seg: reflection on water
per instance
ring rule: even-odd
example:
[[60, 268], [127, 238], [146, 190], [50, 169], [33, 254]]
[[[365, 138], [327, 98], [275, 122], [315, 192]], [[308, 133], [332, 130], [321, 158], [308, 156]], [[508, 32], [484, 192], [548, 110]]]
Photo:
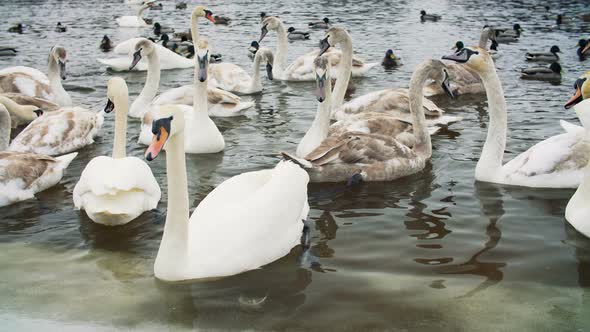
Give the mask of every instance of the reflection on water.
[[[343, 184], [310, 184], [309, 244], [296, 246], [286, 257], [254, 271], [223, 279], [165, 285], [153, 278], [153, 262], [159, 246], [166, 213], [165, 157], [149, 163], [164, 193], [159, 207], [127, 225], [113, 228], [92, 223], [84, 214], [73, 209], [72, 190], [88, 160], [111, 152], [114, 118], [107, 116], [102, 135], [95, 144], [80, 151], [61, 183], [33, 199], [0, 210], [0, 326], [9, 330], [127, 330], [150, 331], [173, 330], [428, 330], [457, 331], [581, 331], [590, 326], [590, 242], [567, 224], [562, 215], [572, 190], [539, 190], [474, 183], [473, 174], [489, 122], [485, 94], [432, 99], [449, 114], [463, 116], [463, 121], [440, 130], [433, 138], [433, 158], [424, 171], [398, 181], [347, 186]], [[390, 87], [406, 87], [416, 64], [448, 53], [453, 42], [476, 43], [482, 24], [508, 25], [517, 21], [526, 28], [520, 42], [499, 47], [502, 55], [496, 62], [507, 100], [508, 114], [507, 161], [542, 139], [562, 132], [558, 120], [577, 121], [575, 115], [561, 106], [570, 97], [573, 79], [588, 68], [578, 61], [573, 45], [590, 31], [587, 22], [568, 23], [558, 28], [551, 26], [558, 11], [572, 16], [588, 11], [585, 1], [562, 1], [551, 5], [551, 14], [532, 8], [538, 1], [368, 1], [358, 2], [345, 0], [280, 2], [234, 0], [230, 2], [201, 1], [216, 13], [234, 18], [231, 26], [200, 25], [201, 32], [225, 59], [250, 69], [246, 46], [260, 35], [259, 11], [275, 14], [302, 30], [308, 21], [327, 17], [350, 30], [356, 53], [372, 62], [379, 62], [389, 47], [403, 58], [404, 64], [394, 70], [373, 69], [366, 79], [355, 79], [356, 95]], [[64, 83], [75, 103], [97, 111], [104, 106], [107, 79], [116, 74], [126, 79], [133, 99], [144, 85], [145, 73], [110, 73], [94, 60], [111, 54], [98, 54], [98, 44], [105, 33], [116, 42], [150, 34], [150, 30], [117, 29], [112, 16], [133, 13], [121, 0], [104, 0], [88, 14], [88, 2], [19, 0], [1, 3], [0, 12], [10, 19], [0, 22], [0, 43], [18, 46], [19, 56], [0, 58], [0, 68], [19, 64], [43, 69], [47, 50], [57, 42], [68, 48], [68, 80]], [[193, 208], [223, 180], [240, 173], [267, 168], [277, 163], [279, 151], [293, 151], [314, 117], [317, 107], [312, 84], [263, 80], [264, 94], [243, 97], [256, 105], [242, 117], [215, 119], [228, 145], [224, 153], [187, 157], [190, 202]], [[526, 65], [523, 52], [549, 49], [552, 44], [560, 45], [564, 79], [560, 85], [520, 81], [517, 73]], [[188, 11], [176, 10], [166, 1], [163, 10], [145, 14], [180, 30], [188, 29]], [[160, 92], [192, 81], [192, 69], [162, 72]], [[316, 47], [324, 32], [313, 31], [310, 41], [289, 42], [288, 62]], [[146, 147], [136, 145], [140, 121], [129, 119], [128, 154], [141, 157]], [[422, 8], [443, 15], [441, 22], [420, 23], [417, 15]], [[30, 27], [24, 35], [8, 35], [5, 29], [18, 20]], [[67, 34], [54, 33], [51, 28], [58, 20], [69, 26]], [[268, 36], [262, 46], [274, 47], [276, 36]]]

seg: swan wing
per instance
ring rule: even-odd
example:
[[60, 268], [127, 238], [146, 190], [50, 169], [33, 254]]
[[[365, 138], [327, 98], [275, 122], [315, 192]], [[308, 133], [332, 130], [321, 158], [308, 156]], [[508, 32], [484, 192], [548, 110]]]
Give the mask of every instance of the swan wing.
[[252, 77], [242, 68], [232, 63], [221, 63], [219, 64], [212, 64], [209, 66], [208, 73], [212, 81], [211, 85], [227, 91], [232, 91], [241, 92], [249, 89], [252, 81]]

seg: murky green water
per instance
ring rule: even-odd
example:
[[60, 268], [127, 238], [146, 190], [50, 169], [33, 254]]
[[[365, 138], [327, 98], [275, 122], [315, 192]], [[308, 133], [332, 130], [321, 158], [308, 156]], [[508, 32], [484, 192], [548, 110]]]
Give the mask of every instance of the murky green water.
[[[73, 209], [72, 190], [84, 166], [94, 156], [111, 153], [113, 118], [108, 118], [99, 142], [81, 151], [60, 185], [38, 195], [37, 199], [0, 209], [0, 330], [54, 330], [58, 331], [103, 330], [130, 330], [153, 331], [185, 329], [224, 330], [303, 330], [588, 331], [590, 324], [590, 241], [578, 234], [562, 217], [572, 190], [538, 190], [473, 183], [474, 168], [485, 138], [487, 118], [485, 96], [463, 96], [456, 100], [441, 99], [436, 102], [451, 114], [466, 118], [433, 137], [433, 162], [420, 174], [394, 182], [365, 184], [349, 189], [341, 185], [310, 185], [311, 249], [294, 248], [290, 255], [258, 270], [215, 281], [168, 285], [154, 280], [152, 269], [166, 213], [165, 157], [150, 163], [164, 193], [159, 208], [122, 227], [108, 228], [97, 225]], [[574, 113], [561, 107], [571, 95], [574, 79], [590, 67], [577, 61], [575, 43], [589, 32], [588, 26], [576, 24], [548, 32], [553, 20], [544, 18], [545, 12], [531, 8], [535, 1], [486, 2], [482, 1], [321, 1], [273, 2], [236, 0], [231, 2], [203, 1], [214, 13], [235, 19], [229, 27], [202, 24], [201, 31], [227, 60], [248, 66], [247, 45], [259, 35], [258, 12], [277, 14], [290, 25], [304, 29], [306, 21], [326, 16], [350, 29], [356, 51], [371, 61], [379, 61], [388, 47], [400, 52], [406, 65], [395, 71], [373, 70], [369, 77], [358, 81], [356, 96], [381, 88], [407, 86], [414, 66], [426, 58], [447, 54], [456, 39], [475, 44], [484, 23], [507, 25], [519, 21], [526, 31], [519, 43], [501, 47], [502, 57], [496, 62], [509, 107], [508, 160], [538, 141], [561, 132], [558, 119], [576, 121]], [[17, 45], [21, 54], [15, 58], [0, 58], [0, 68], [20, 64], [45, 69], [46, 54], [56, 42], [68, 48], [70, 77], [64, 84], [76, 103], [98, 111], [104, 106], [109, 73], [94, 60], [104, 56], [97, 48], [104, 33], [119, 42], [150, 30], [117, 29], [114, 17], [134, 12], [121, 1], [2, 1], [0, 7], [0, 44]], [[187, 157], [191, 206], [196, 206], [217, 184], [238, 173], [272, 167], [280, 150], [293, 150], [313, 119], [316, 107], [312, 83], [289, 84], [264, 81], [265, 94], [253, 98], [257, 106], [244, 117], [215, 120], [225, 136], [227, 147], [223, 154]], [[566, 71], [561, 85], [521, 81], [517, 72], [526, 66], [523, 55], [526, 50], [545, 50], [555, 43], [563, 49], [562, 64]], [[148, 12], [147, 16], [181, 30], [188, 28], [190, 10], [175, 10], [173, 5], [164, 0], [165, 10]], [[163, 72], [162, 90], [192, 81], [191, 69]], [[310, 41], [290, 43], [289, 61], [315, 46], [322, 33], [314, 32]], [[143, 73], [122, 73], [135, 97], [146, 79]], [[140, 122], [131, 120], [128, 153], [140, 156], [144, 149], [135, 144]], [[583, 1], [561, 1], [561, 11], [577, 15], [589, 11]], [[421, 8], [444, 15], [442, 22], [421, 24], [417, 15]], [[6, 34], [7, 26], [19, 22], [32, 25], [24, 35]], [[67, 34], [52, 32], [57, 20], [69, 26]], [[275, 46], [273, 33], [263, 44]]]

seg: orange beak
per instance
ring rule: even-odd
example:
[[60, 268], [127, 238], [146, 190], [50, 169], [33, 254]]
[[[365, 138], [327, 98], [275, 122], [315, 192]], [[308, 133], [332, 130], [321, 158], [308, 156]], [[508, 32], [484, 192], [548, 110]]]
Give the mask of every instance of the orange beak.
[[214, 18], [212, 13], [207, 13], [206, 15], [206, 19], [207, 19], [213, 23], [215, 23], [215, 18]]
[[582, 95], [580, 87], [576, 87], [576, 91], [574, 95], [568, 100], [564, 106], [564, 108], [568, 109], [578, 103], [582, 100]]
[[152, 142], [147, 149], [145, 155], [146, 160], [151, 161], [155, 159], [158, 155], [164, 146], [168, 138], [168, 132], [161, 126], [158, 134], [154, 134]]

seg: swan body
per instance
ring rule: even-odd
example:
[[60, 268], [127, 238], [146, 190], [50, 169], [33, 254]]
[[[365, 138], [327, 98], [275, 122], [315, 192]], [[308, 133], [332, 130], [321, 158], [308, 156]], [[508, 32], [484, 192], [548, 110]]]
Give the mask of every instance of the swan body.
[[[285, 64], [288, 46], [288, 40], [287, 33], [283, 24], [278, 17], [268, 16], [262, 23], [261, 35], [260, 42], [269, 31], [276, 31], [278, 39], [273, 66], [273, 75], [274, 79], [290, 81], [315, 81], [313, 64], [315, 59], [319, 54], [319, 50], [315, 50], [299, 57], [295, 61], [285, 68]], [[360, 77], [365, 75], [369, 70], [377, 65], [377, 63], [365, 63], [361, 58], [353, 57], [352, 74], [353, 77]], [[342, 52], [333, 48], [324, 53], [329, 57], [334, 75], [337, 76], [339, 68], [338, 64], [344, 62]]]
[[145, 4], [140, 7], [137, 16], [123, 16], [116, 18], [117, 24], [121, 27], [129, 27], [133, 28], [140, 27], [144, 27], [149, 26], [143, 18], [143, 14], [146, 9], [152, 6], [153, 2], [150, 2]]
[[71, 98], [61, 84], [61, 80], [66, 78], [66, 66], [67, 56], [66, 51], [63, 47], [56, 45], [51, 49], [48, 60], [48, 76], [36, 69], [30, 67], [18, 66], [5, 68], [0, 71], [0, 93], [16, 93], [28, 96], [42, 98], [56, 103], [62, 106], [71, 106], [72, 102]]
[[[383, 129], [377, 133], [370, 133], [354, 131], [337, 131], [337, 134], [329, 135], [326, 126], [329, 122], [329, 114], [330, 106], [319, 106], [314, 122], [298, 146], [296, 156], [283, 153], [284, 157], [298, 163], [308, 171], [312, 182], [336, 182], [345, 181], [359, 177], [364, 181], [389, 181], [415, 173], [423, 169], [431, 154], [430, 134], [427, 127], [422, 105], [422, 98], [421, 93], [423, 85], [429, 78], [432, 72], [437, 72], [442, 78], [444, 65], [439, 61], [426, 61], [414, 73], [410, 87], [411, 95], [411, 108], [414, 140], [407, 140], [405, 136], [403, 141], [411, 141], [412, 147], [403, 144], [402, 140], [398, 140], [393, 137], [406, 131], [403, 127], [392, 127]], [[322, 103], [331, 101], [330, 85], [326, 87], [324, 82], [329, 76], [328, 60], [320, 57], [316, 62], [316, 73], [320, 95], [318, 100]], [[350, 38], [344, 30], [337, 28], [331, 28], [322, 44], [333, 45], [340, 43], [344, 44], [343, 48], [349, 48]], [[306, 154], [309, 149], [314, 149]]]
[[9, 149], [11, 151], [33, 153], [52, 156], [65, 154], [77, 150], [94, 142], [94, 138], [98, 135], [99, 131], [102, 126], [104, 118], [101, 112], [97, 113], [78, 107], [65, 108], [52, 112], [46, 113], [32, 121], [11, 143]]
[[[157, 109], [154, 121], [154, 138], [146, 153], [146, 160], [153, 160], [163, 145], [167, 146], [166, 160], [168, 185], [168, 204], [166, 220], [162, 239], [154, 265], [154, 273], [157, 279], [171, 282], [186, 280], [230, 276], [266, 265], [288, 254], [293, 247], [299, 243], [303, 226], [302, 220], [306, 220], [309, 209], [307, 198], [308, 175], [299, 167], [290, 162], [281, 162], [272, 169], [240, 174], [223, 182], [202, 200], [189, 218], [189, 198], [187, 190], [187, 177], [182, 134], [188, 130], [183, 127], [181, 111], [174, 106], [164, 106]], [[252, 246], [256, 243], [264, 243], [264, 246]]]
[[554, 136], [538, 143], [509, 162], [503, 165], [502, 161], [506, 143], [507, 120], [506, 103], [500, 81], [498, 77], [492, 60], [486, 50], [479, 48], [466, 48], [455, 54], [443, 57], [449, 60], [456, 61], [470, 67], [480, 75], [485, 86], [490, 117], [490, 122], [486, 139], [481, 156], [477, 164], [475, 172], [475, 179], [479, 181], [527, 187], [570, 188], [576, 188], [580, 183], [582, 176], [582, 170], [587, 163], [590, 152], [590, 146], [586, 143], [578, 130], [570, 130], [565, 133]]
[[54, 158], [49, 156], [30, 153], [25, 153], [4, 151], [8, 147], [11, 129], [10, 126], [11, 121], [9, 113], [2, 103], [0, 106], [0, 206], [6, 206], [21, 201], [33, 198], [35, 194], [51, 187], [58, 183], [62, 178], [66, 169], [78, 153], [73, 153]]
[[73, 191], [73, 199], [75, 207], [85, 211], [89, 218], [98, 223], [110, 226], [121, 225], [125, 224], [136, 218], [144, 212], [156, 208], [161, 196], [160, 188], [149, 166], [139, 158], [126, 156], [126, 139], [128, 96], [127, 85], [123, 79], [116, 77], [110, 80], [108, 84], [108, 97], [107, 112], [114, 107], [115, 113], [115, 135], [112, 157], [106, 156], [99, 156], [92, 159], [85, 167]]
[[[565, 218], [577, 231], [590, 238], [590, 204], [588, 204], [590, 201], [590, 163], [585, 166], [583, 173], [583, 177], [579, 186], [576, 191], [567, 204], [565, 212]], [[574, 109], [580, 119], [583, 119], [590, 110], [590, 100], [585, 100], [574, 106]], [[585, 141], [590, 142], [590, 132], [586, 129], [584, 129], [583, 133]]]
[[[117, 58], [105, 59], [97, 59], [97, 61], [105, 65], [110, 69], [118, 72], [121, 71], [144, 71], [148, 70], [148, 62], [146, 59], [142, 59], [133, 69], [129, 69], [133, 59], [132, 55], [135, 45], [140, 41], [145, 39], [142, 38], [131, 38], [117, 45], [113, 51], [118, 54], [125, 54], [126, 56]], [[158, 53], [160, 69], [165, 70], [184, 68], [190, 68], [194, 66], [194, 61], [186, 58], [158, 44], [154, 44], [155, 51]]]
[[272, 64], [274, 60], [272, 52], [267, 48], [260, 48], [257, 52], [255, 56], [253, 68], [253, 74], [251, 77], [243, 68], [231, 63], [223, 63], [210, 65], [208, 73], [210, 81], [210, 85], [220, 88], [224, 90], [240, 94], [252, 94], [262, 92], [262, 85], [260, 75], [260, 65], [263, 60], [266, 64], [266, 71], [269, 79], [273, 80], [272, 71]]

